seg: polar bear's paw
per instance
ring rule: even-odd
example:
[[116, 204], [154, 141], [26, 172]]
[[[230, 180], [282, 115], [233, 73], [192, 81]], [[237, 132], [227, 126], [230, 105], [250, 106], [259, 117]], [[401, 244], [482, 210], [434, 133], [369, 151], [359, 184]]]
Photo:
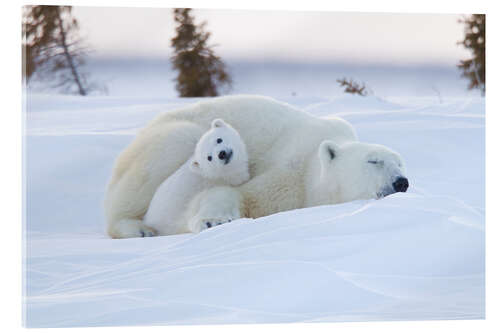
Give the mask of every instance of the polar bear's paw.
[[141, 226], [140, 231], [139, 229], [140, 235], [140, 237], [152, 237], [157, 235], [157, 231], [149, 227], [145, 226]]
[[197, 233], [223, 224], [228, 223], [232, 221], [238, 217], [231, 216], [227, 216], [225, 217], [211, 218], [195, 219], [191, 221], [190, 225], [192, 226], [191, 228], [191, 232], [193, 232]]
[[115, 222], [117, 223], [113, 224], [109, 230], [110, 235], [114, 238], [127, 238], [148, 237], [152, 237], [157, 235], [156, 230], [143, 224], [142, 221], [133, 219], [126, 219]]
[[201, 222], [201, 230], [207, 229], [227, 223], [231, 222], [234, 219], [227, 217], [229, 218], [206, 219], [202, 221]]

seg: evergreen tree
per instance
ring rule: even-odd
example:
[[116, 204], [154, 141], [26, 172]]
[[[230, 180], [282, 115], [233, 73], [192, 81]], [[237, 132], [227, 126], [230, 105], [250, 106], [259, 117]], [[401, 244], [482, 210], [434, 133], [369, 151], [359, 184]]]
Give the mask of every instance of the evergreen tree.
[[23, 29], [24, 35], [23, 46], [25, 63], [25, 75], [28, 80], [36, 71], [40, 78], [54, 83], [54, 87], [58, 87], [67, 92], [87, 95], [90, 90], [97, 89], [97, 85], [91, 85], [87, 80], [87, 74], [80, 70], [84, 64], [88, 51], [78, 33], [79, 26], [77, 21], [72, 15], [72, 6], [28, 6], [24, 8]]
[[462, 76], [469, 80], [468, 89], [479, 88], [484, 96], [485, 91], [485, 24], [486, 16], [483, 14], [474, 14], [459, 21], [460, 22], [465, 24], [465, 36], [464, 40], [458, 43], [461, 44], [466, 48], [472, 51], [472, 59], [461, 60], [458, 66], [462, 72]]
[[23, 39], [22, 48], [24, 69], [23, 74], [28, 81], [37, 69], [45, 63], [47, 59], [46, 59], [41, 56], [45, 48], [49, 47], [52, 42], [52, 36], [56, 27], [56, 18], [58, 15], [58, 8], [55, 6], [25, 6], [23, 9]]
[[219, 90], [223, 85], [230, 89], [231, 83], [231, 79], [222, 60], [215, 55], [211, 47], [206, 44], [211, 34], [204, 31], [206, 23], [196, 26], [190, 8], [178, 8], [174, 10], [174, 19], [177, 24], [176, 30], [177, 34], [171, 41], [171, 45], [174, 49], [174, 55], [171, 59], [173, 64], [174, 69], [178, 71], [176, 88], [181, 97], [194, 97], [215, 96], [219, 95]]

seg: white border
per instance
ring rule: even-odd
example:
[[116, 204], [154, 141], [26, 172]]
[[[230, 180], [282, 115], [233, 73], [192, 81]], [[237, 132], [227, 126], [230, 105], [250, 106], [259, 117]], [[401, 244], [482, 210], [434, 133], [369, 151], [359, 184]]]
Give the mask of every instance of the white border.
[[[296, 324], [202, 326], [91, 328], [95, 332], [105, 331], [128, 332], [137, 330], [195, 332], [199, 330], [223, 332], [243, 332], [287, 330], [299, 332], [307, 330], [318, 332], [329, 332], [336, 330], [343, 332], [448, 332], [499, 332], [499, 266], [499, 226], [500, 222], [495, 194], [499, 188], [499, 126], [500, 110], [498, 98], [500, 88], [498, 80], [499, 68], [498, 35], [500, 31], [500, 19], [495, 1], [463, 1], [459, 0], [449, 1], [423, 0], [407, 2], [399, 0], [367, 0], [331, 1], [325, 0], [289, 1], [257, 0], [250, 1], [206, 0], [163, 1], [157, 0], [121, 0], [21, 1], [17, 0], [4, 3], [0, 12], [2, 50], [0, 90], [2, 98], [1, 112], [2, 136], [0, 150], [3, 157], [1, 162], [3, 174], [0, 200], [3, 214], [1, 243], [2, 247], [1, 300], [1, 325], [3, 330], [10, 332], [21, 330], [21, 213], [22, 185], [21, 142], [21, 55], [20, 48], [21, 6], [27, 4], [48, 4], [61, 5], [139, 7], [188, 7], [203, 8], [277, 10], [319, 10], [342, 11], [434, 13], [487, 13], [487, 72], [486, 185], [487, 194], [486, 201], [487, 272], [486, 283], [486, 320], [466, 321], [365, 322], [357, 323]], [[51, 330], [42, 328], [36, 332]]]

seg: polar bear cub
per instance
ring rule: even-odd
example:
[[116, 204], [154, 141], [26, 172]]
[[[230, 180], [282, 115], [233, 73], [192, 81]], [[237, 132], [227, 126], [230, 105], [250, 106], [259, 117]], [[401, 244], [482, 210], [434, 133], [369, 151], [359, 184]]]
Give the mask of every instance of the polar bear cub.
[[[224, 185], [237, 186], [249, 180], [248, 157], [246, 146], [239, 134], [235, 129], [221, 119], [215, 119], [211, 124], [211, 128], [201, 137], [196, 146], [194, 155], [160, 185], [154, 194], [147, 212], [143, 220], [146, 225], [155, 229], [159, 235], [168, 235], [189, 232], [197, 232], [228, 221], [220, 220], [209, 221], [210, 218], [217, 218], [219, 217], [207, 215], [211, 212], [202, 212], [193, 210], [198, 206], [196, 198], [199, 193], [211, 188]], [[231, 201], [240, 199], [227, 197], [227, 200]], [[238, 196], [236, 190], [233, 195]]]

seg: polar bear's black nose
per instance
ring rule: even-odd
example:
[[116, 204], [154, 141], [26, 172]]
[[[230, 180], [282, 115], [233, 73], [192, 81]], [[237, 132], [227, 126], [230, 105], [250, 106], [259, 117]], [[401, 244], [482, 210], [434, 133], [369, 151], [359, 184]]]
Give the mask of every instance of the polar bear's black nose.
[[226, 155], [227, 155], [226, 151], [223, 150], [219, 152], [218, 157], [221, 161], [222, 160], [226, 159]]
[[392, 184], [395, 191], [398, 192], [406, 192], [409, 186], [409, 183], [407, 178], [403, 177], [398, 177], [394, 183]]

